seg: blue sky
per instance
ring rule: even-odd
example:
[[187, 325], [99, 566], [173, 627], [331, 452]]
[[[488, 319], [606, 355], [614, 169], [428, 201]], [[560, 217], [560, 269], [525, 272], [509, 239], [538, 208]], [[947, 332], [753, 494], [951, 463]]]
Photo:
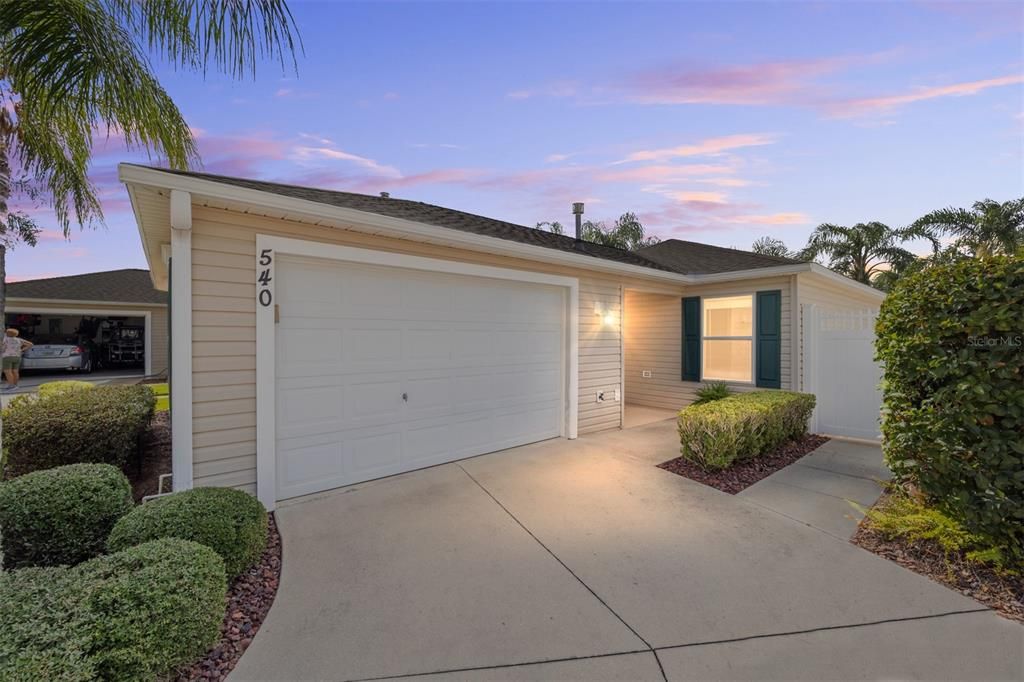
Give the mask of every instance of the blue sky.
[[[206, 171], [421, 200], [528, 225], [544, 220], [571, 222], [570, 203], [585, 200], [588, 218], [612, 220], [624, 211], [635, 211], [652, 234], [744, 248], [766, 233], [801, 247], [815, 224], [879, 220], [898, 227], [937, 207], [1024, 196], [1024, 4], [912, 2], [784, 3], [291, 3], [305, 46], [296, 74], [265, 62], [254, 80], [241, 82], [158, 67], [160, 78], [195, 130]], [[124, 150], [115, 135], [98, 147], [93, 174], [103, 196], [107, 227], [61, 239], [47, 210], [32, 211], [48, 230], [37, 248], [20, 247], [8, 257], [11, 280], [146, 265], [124, 188], [113, 179], [117, 161], [145, 161], [146, 156]]]

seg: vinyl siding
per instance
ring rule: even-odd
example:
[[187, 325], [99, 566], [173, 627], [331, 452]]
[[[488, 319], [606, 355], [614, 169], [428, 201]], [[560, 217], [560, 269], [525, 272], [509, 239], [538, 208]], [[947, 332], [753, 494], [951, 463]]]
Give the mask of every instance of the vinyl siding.
[[[632, 404], [677, 410], [691, 403], [701, 383], [682, 381], [681, 312], [681, 299], [683, 295], [706, 297], [752, 293], [765, 290], [781, 290], [782, 344], [781, 382], [783, 390], [791, 387], [793, 349], [791, 308], [793, 277], [768, 278], [689, 287], [678, 297], [629, 290], [625, 292], [624, 334], [625, 358], [625, 401]], [[737, 392], [757, 389], [751, 384], [730, 384]], [[651, 378], [644, 378], [642, 374], [645, 369], [652, 372]]]
[[867, 310], [878, 311], [881, 301], [869, 291], [863, 291], [841, 286], [824, 277], [811, 273], [799, 275], [797, 281], [797, 305], [794, 313], [797, 319], [800, 337], [797, 344], [796, 379], [795, 385], [799, 388], [804, 386], [804, 375], [803, 312], [807, 306], [813, 305], [828, 310], [862, 311]]
[[150, 311], [151, 329], [151, 341], [152, 371], [154, 375], [166, 372], [168, 365], [169, 348], [168, 335], [168, 307], [133, 303], [127, 304], [114, 303], [92, 304], [84, 304], [74, 301], [39, 303], [32, 299], [12, 298], [7, 301], [7, 309], [24, 310], [40, 313], [46, 313], [53, 310], [82, 310], [85, 315], [91, 310], [102, 308], [113, 313], [120, 311]]
[[[192, 235], [193, 387], [193, 473], [195, 486], [234, 486], [255, 492], [256, 470], [255, 354], [256, 350], [256, 233], [398, 252], [414, 255], [578, 277], [579, 281], [579, 412], [578, 431], [582, 434], [621, 426], [621, 402], [614, 401], [614, 391], [621, 386], [622, 356], [621, 323], [623, 282], [615, 278], [595, 277], [590, 272], [470, 251], [228, 211], [194, 206]], [[613, 315], [615, 323], [608, 327], [595, 312], [595, 306]], [[601, 404], [596, 401], [597, 392], [605, 392], [607, 400]]]

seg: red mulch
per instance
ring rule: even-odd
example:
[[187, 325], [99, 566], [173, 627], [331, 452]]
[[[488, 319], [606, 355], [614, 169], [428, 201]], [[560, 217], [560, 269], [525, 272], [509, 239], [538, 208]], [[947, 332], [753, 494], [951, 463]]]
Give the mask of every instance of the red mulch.
[[[959, 592], [991, 608], [1009, 619], [1024, 623], [1024, 575], [1010, 575], [1000, 574], [984, 565], [968, 561], [961, 555], [946, 556], [943, 550], [933, 541], [912, 542], [904, 538], [887, 538], [872, 527], [869, 519], [864, 518], [851, 539], [852, 543]], [[885, 505], [891, 493], [886, 490], [876, 503], [876, 507]]]
[[[148, 428], [140, 440], [138, 452], [135, 459], [127, 464], [125, 470], [131, 484], [135, 501], [140, 502], [143, 496], [158, 493], [159, 475], [171, 473], [171, 437], [169, 412], [165, 411], [154, 415]], [[170, 479], [165, 482], [164, 492], [170, 492]]]
[[794, 462], [826, 443], [830, 439], [818, 435], [808, 434], [801, 439], [788, 442], [772, 452], [741, 462], [721, 471], [706, 471], [698, 465], [681, 457], [662, 463], [659, 467], [682, 476], [730, 494], [735, 494]]
[[282, 558], [280, 537], [273, 514], [269, 517], [268, 540], [267, 547], [258, 563], [236, 579], [229, 588], [224, 619], [221, 629], [221, 640], [204, 658], [187, 668], [182, 669], [172, 678], [175, 682], [224, 680], [236, 665], [258, 631], [274, 600], [279, 584]]

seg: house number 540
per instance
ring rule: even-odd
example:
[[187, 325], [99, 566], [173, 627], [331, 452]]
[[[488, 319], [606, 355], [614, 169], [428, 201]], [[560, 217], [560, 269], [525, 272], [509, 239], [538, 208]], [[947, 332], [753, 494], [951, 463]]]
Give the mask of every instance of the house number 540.
[[272, 279], [271, 274], [271, 268], [273, 260], [272, 250], [268, 249], [263, 249], [260, 254], [258, 262], [259, 264], [257, 280], [258, 290], [258, 301], [261, 306], [266, 307], [270, 306], [273, 301], [273, 295], [269, 287]]

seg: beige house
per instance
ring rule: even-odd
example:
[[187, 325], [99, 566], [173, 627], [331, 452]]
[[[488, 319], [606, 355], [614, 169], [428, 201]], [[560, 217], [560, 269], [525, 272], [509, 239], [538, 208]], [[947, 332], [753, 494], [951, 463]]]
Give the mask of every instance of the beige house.
[[[93, 359], [95, 370], [104, 365], [110, 368], [124, 367], [137, 370], [148, 376], [167, 373], [169, 355], [167, 293], [154, 287], [149, 271], [138, 269], [117, 270], [37, 279], [8, 283], [6, 289], [6, 325], [17, 327], [25, 337], [36, 342], [57, 343], [72, 339], [80, 339], [83, 319], [93, 321], [90, 336], [102, 356]], [[112, 358], [103, 356], [110, 346], [119, 343], [126, 347], [130, 340], [134, 352], [130, 360], [125, 353]], [[143, 361], [137, 362], [139, 340]]]
[[[803, 306], [871, 315], [883, 294], [816, 265], [675, 240], [633, 253], [419, 202], [121, 164], [120, 176], [129, 191], [155, 287], [171, 291], [173, 487], [234, 486], [252, 491], [270, 508], [284, 499], [541, 440], [622, 427], [627, 408], [635, 405], [674, 411], [689, 403], [700, 384], [723, 380], [738, 390], [805, 387]], [[825, 386], [818, 395], [844, 392], [843, 386]]]

